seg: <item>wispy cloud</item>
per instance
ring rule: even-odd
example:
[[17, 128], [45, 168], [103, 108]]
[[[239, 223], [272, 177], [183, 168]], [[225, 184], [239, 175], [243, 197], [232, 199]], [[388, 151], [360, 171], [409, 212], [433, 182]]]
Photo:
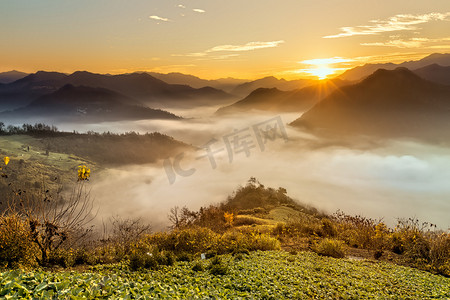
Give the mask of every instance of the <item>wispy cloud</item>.
[[[172, 56], [192, 57], [196, 57], [200, 60], [210, 59], [219, 60], [223, 60], [229, 58], [238, 56], [239, 54], [233, 53], [235, 54], [226, 54], [226, 52], [241, 52], [267, 48], [272, 48], [277, 47], [285, 41], [280, 40], [279, 41], [261, 42], [259, 41], [255, 42], [251, 42], [241, 45], [221, 45], [213, 47], [202, 52], [197, 52], [185, 54], [172, 54]], [[213, 54], [217, 52], [222, 52], [225, 54], [215, 55]]]
[[427, 49], [450, 49], [450, 44], [448, 45], [436, 45], [427, 47]]
[[258, 49], [269, 48], [277, 47], [285, 41], [281, 40], [278, 40], [280, 41], [260, 42], [261, 41], [254, 42], [250, 42], [246, 44], [242, 45], [222, 45], [216, 46], [205, 51], [206, 52], [233, 51], [249, 51]]
[[176, 6], [183, 9], [187, 8], [183, 5], [181, 4], [180, 4]]
[[202, 9], [194, 8], [196, 9], [192, 9], [194, 12], [203, 13], [207, 12], [206, 11]]
[[353, 58], [356, 63], [357, 61], [359, 65], [364, 64], [368, 62], [375, 64], [376, 63], [396, 63], [396, 64], [412, 60], [418, 60], [423, 58], [426, 56], [420, 52], [419, 53], [415, 52], [405, 52], [401, 52], [387, 53], [379, 55], [366, 56], [362, 56]]
[[224, 60], [235, 57], [239, 56], [239, 54], [225, 54], [223, 55], [211, 56], [211, 59], [216, 60]]
[[[361, 45], [366, 46], [382, 46], [386, 47], [407, 48], [428, 48], [432, 49], [437, 48], [447, 48], [450, 41], [450, 38], [440, 38], [436, 39], [422, 38], [412, 38], [408, 39], [394, 39], [383, 42], [361, 43]], [[446, 45], [435, 45], [440, 43], [446, 43]]]
[[336, 38], [352, 36], [359, 35], [373, 35], [385, 32], [399, 31], [410, 30], [416, 30], [418, 29], [416, 25], [438, 20], [444, 20], [450, 16], [450, 12], [445, 13], [431, 13], [419, 15], [405, 14], [399, 14], [389, 18], [386, 20], [373, 20], [369, 21], [370, 25], [363, 25], [352, 27], [342, 27], [340, 28], [342, 32], [337, 34], [333, 35], [324, 36], [323, 38]]
[[171, 20], [167, 18], [162, 17], [154, 15], [150, 15], [152, 16], [149, 16], [149, 18], [154, 20], [166, 22], [170, 22]]
[[173, 54], [170, 56], [179, 57], [202, 57], [207, 55], [207, 53], [203, 52], [196, 52], [196, 53], [180, 54]]

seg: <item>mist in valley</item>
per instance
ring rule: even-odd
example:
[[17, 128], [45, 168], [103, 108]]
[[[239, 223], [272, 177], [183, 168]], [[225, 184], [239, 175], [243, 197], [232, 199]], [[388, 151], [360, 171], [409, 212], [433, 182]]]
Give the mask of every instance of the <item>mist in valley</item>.
[[[98, 223], [116, 215], [135, 218], [139, 217], [152, 224], [154, 229], [166, 229], [169, 224], [167, 216], [171, 207], [186, 206], [193, 209], [221, 202], [240, 185], [244, 185], [250, 177], [255, 177], [266, 186], [275, 188], [284, 187], [292, 198], [328, 213], [339, 210], [352, 215], [358, 214], [377, 219], [383, 219], [389, 226], [394, 226], [398, 218], [416, 217], [420, 220], [434, 223], [443, 230], [450, 226], [448, 218], [450, 189], [447, 180], [450, 176], [450, 152], [447, 147], [425, 143], [415, 140], [341, 139], [325, 140], [287, 125], [297, 118], [299, 114], [258, 113], [219, 118], [212, 115], [212, 108], [194, 110], [178, 110], [178, 114], [188, 119], [172, 121], [164, 120], [114, 122], [93, 124], [56, 124], [61, 130], [85, 132], [89, 130], [120, 132], [134, 131], [141, 133], [158, 131], [199, 148], [197, 151], [184, 152], [179, 166], [187, 173], [179, 175], [173, 168], [171, 176], [165, 169], [163, 159], [154, 164], [125, 166], [105, 169], [93, 174], [91, 182], [92, 193], [99, 208], [97, 219]], [[253, 126], [270, 120], [281, 120], [288, 140], [279, 135], [266, 141], [262, 150], [253, 131]], [[233, 134], [234, 130], [246, 130], [250, 136], [246, 139], [255, 146], [246, 152], [234, 153], [231, 160], [224, 138]], [[216, 166], [209, 161], [204, 147], [209, 142]], [[174, 156], [164, 162], [174, 164]]]

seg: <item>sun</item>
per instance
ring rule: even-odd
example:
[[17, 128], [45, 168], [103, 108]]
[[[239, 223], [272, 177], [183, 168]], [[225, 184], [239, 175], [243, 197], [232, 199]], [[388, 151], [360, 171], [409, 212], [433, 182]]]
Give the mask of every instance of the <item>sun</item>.
[[317, 67], [305, 70], [305, 72], [318, 77], [320, 79], [318, 80], [323, 80], [327, 78], [328, 76], [333, 74], [336, 72], [336, 68], [332, 68], [327, 65], [317, 65]]
[[339, 57], [331, 57], [333, 58], [311, 59], [298, 62], [308, 67], [304, 69], [298, 70], [298, 73], [305, 73], [314, 76], [318, 77], [319, 80], [323, 80], [329, 78], [327, 77], [334, 74], [340, 71], [345, 70], [348, 68], [336, 67], [337, 64], [347, 63], [353, 61], [352, 59], [343, 58]]

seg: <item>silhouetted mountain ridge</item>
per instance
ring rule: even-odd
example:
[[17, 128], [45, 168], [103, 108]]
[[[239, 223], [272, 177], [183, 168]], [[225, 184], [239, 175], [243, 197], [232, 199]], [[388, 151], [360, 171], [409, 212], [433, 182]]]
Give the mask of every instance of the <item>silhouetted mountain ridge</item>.
[[259, 111], [286, 112], [303, 112], [309, 109], [331, 92], [343, 85], [347, 84], [347, 82], [337, 79], [320, 81], [317, 83], [300, 89], [289, 91], [282, 91], [276, 88], [259, 88], [250, 93], [247, 97], [231, 105], [220, 108], [217, 112], [217, 114], [227, 114], [247, 112], [254, 110]]
[[412, 137], [424, 139], [440, 139], [450, 136], [450, 86], [440, 85], [423, 79], [406, 68], [398, 68], [394, 70], [379, 69], [360, 83], [343, 87], [339, 90], [332, 93], [291, 124], [295, 126], [306, 127], [318, 131], [343, 135], [364, 135], [384, 137]]
[[436, 64], [430, 64], [432, 65], [425, 66], [425, 67], [414, 70], [414, 73], [427, 80], [438, 83], [446, 85], [450, 85], [450, 66], [446, 66], [446, 67]]
[[230, 94], [235, 87], [248, 81], [248, 80], [239, 79], [231, 78], [223, 78], [212, 80], [201, 79], [201, 78], [192, 75], [175, 72], [170, 73], [166, 74], [150, 72], [148, 74], [165, 82], [171, 84], [175, 84], [188, 85], [194, 88], [199, 89], [205, 87], [212, 87], [216, 89], [223, 90]]
[[136, 99], [143, 103], [153, 106], [163, 106], [169, 103], [180, 103], [187, 105], [195, 106], [199, 102], [212, 104], [217, 102], [222, 103], [234, 98], [223, 91], [212, 88], [195, 89], [186, 85], [174, 85], [166, 83], [146, 73], [137, 73], [117, 75], [109, 75], [97, 74], [84, 71], [78, 71], [68, 75], [61, 73], [39, 71], [14, 82], [0, 87], [0, 104], [3, 109], [8, 108], [15, 108], [26, 105], [38, 97], [55, 91], [67, 84], [71, 84], [77, 86], [88, 86], [108, 89]]
[[442, 66], [450, 66], [450, 54], [444, 54], [434, 53], [416, 61], [408, 61], [398, 64], [391, 63], [375, 64], [364, 64], [366, 65], [356, 67], [346, 71], [342, 74], [337, 77], [344, 80], [357, 81], [362, 79], [368, 76], [378, 69], [382, 69], [393, 70], [398, 67], [403, 67], [407, 68], [411, 70], [419, 69], [431, 64], [438, 64]]
[[311, 84], [315, 81], [314, 80], [304, 79], [300, 79], [296, 80], [288, 81], [284, 79], [278, 79], [273, 76], [270, 76], [241, 84], [231, 91], [232, 94], [240, 96], [247, 96], [253, 91], [259, 88], [276, 88], [285, 91], [289, 91], [301, 88]]
[[28, 73], [20, 72], [21, 71], [11, 70], [13, 71], [4, 72], [0, 73], [0, 85], [3, 84], [7, 84], [13, 82], [22, 78], [28, 75]]
[[133, 99], [113, 91], [102, 88], [97, 88], [67, 84], [51, 94], [41, 96], [26, 106], [9, 112], [4, 112], [0, 115], [4, 118], [49, 118], [68, 121], [84, 121], [97, 122], [121, 120], [156, 119], [178, 119], [179, 117], [165, 111], [152, 109], [141, 105], [140, 103]]

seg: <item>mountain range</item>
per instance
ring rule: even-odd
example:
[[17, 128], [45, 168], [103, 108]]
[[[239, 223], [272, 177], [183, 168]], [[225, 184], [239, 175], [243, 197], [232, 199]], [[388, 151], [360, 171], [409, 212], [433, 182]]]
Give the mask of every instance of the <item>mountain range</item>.
[[27, 73], [22, 72], [14, 70], [11, 71], [0, 73], [0, 86], [3, 84], [7, 84], [13, 82], [22, 78], [28, 75]]
[[377, 64], [364, 64], [366, 65], [356, 67], [346, 71], [337, 77], [343, 80], [353, 81], [357, 81], [362, 79], [368, 76], [377, 70], [380, 69], [392, 70], [398, 67], [404, 67], [413, 70], [423, 68], [429, 65], [436, 64], [442, 66], [450, 66], [450, 54], [443, 54], [435, 53], [421, 59], [417, 61], [410, 61], [404, 62], [400, 64], [389, 63]]
[[150, 72], [148, 74], [167, 83], [172, 84], [177, 84], [188, 85], [194, 88], [200, 88], [208, 86], [231, 93], [237, 86], [248, 82], [248, 80], [242, 79], [228, 78], [224, 78], [213, 80], [207, 80], [191, 75], [180, 73], [175, 72], [166, 74]]
[[219, 115], [256, 111], [287, 112], [302, 112], [306, 111], [312, 107], [322, 99], [338, 88], [349, 83], [338, 79], [329, 80], [321, 81], [303, 88], [290, 91], [282, 91], [276, 88], [259, 88], [252, 92], [245, 98], [228, 106], [221, 108], [215, 113]]
[[83, 71], [79, 71], [69, 75], [61, 73], [39, 71], [11, 83], [0, 86], [0, 110], [12, 109], [24, 106], [30, 103], [38, 97], [51, 93], [68, 84], [76, 86], [87, 86], [107, 89], [127, 96], [133, 98], [146, 105], [163, 107], [169, 104], [189, 105], [189, 106], [225, 103], [234, 97], [222, 91], [209, 87], [205, 87], [198, 89], [185, 85], [181, 85], [169, 84], [145, 73], [139, 73], [116, 75], [108, 75], [96, 74]]
[[301, 79], [297, 80], [291, 80], [291, 81], [283, 79], [278, 79], [272, 76], [268, 76], [263, 78], [241, 84], [235, 87], [231, 92], [234, 95], [244, 97], [248, 95], [253, 91], [260, 88], [276, 88], [283, 91], [289, 91], [299, 89], [306, 86], [311, 85], [318, 80]]
[[446, 85], [450, 85], [450, 66], [443, 66], [436, 64], [432, 64], [415, 70], [413, 72], [423, 78], [433, 82]]
[[[417, 61], [410, 61], [399, 64], [369, 64], [351, 69], [336, 78], [322, 81], [305, 79], [291, 81], [269, 77], [247, 82], [236, 79], [205, 80], [194, 76], [178, 73], [136, 73], [115, 75], [101, 74], [79, 71], [70, 74], [40, 71], [29, 75], [15, 71], [0, 74], [0, 109], [2, 118], [15, 117], [50, 116], [88, 120], [106, 120], [164, 118], [173, 119], [177, 117], [167, 112], [149, 108], [214, 106], [222, 105], [215, 115], [256, 111], [307, 113], [291, 124], [299, 126], [345, 133], [357, 133], [384, 136], [401, 136], [402, 132], [414, 136], [428, 136], [431, 127], [439, 125], [435, 133], [447, 130], [446, 115], [448, 111], [450, 80], [450, 54], [433, 54]], [[216, 87], [222, 86], [242, 99], [236, 102], [237, 97]], [[393, 119], [398, 121], [397, 127], [392, 123]]]
[[331, 134], [335, 136], [358, 135], [364, 135], [389, 138], [408, 137], [431, 140], [449, 139], [450, 135], [450, 87], [423, 79], [408, 69], [399, 67], [394, 70], [379, 69], [359, 83], [343, 87], [333, 92], [296, 120], [290, 124], [296, 127], [312, 129], [316, 132]]
[[67, 84], [56, 91], [39, 97], [24, 107], [9, 111], [0, 113], [0, 117], [7, 120], [19, 118], [22, 120], [47, 118], [60, 121], [85, 122], [99, 122], [123, 120], [154, 119], [178, 119], [180, 118], [166, 111], [152, 109], [144, 106], [137, 101], [131, 98], [107, 89], [82, 86], [75, 86]]

